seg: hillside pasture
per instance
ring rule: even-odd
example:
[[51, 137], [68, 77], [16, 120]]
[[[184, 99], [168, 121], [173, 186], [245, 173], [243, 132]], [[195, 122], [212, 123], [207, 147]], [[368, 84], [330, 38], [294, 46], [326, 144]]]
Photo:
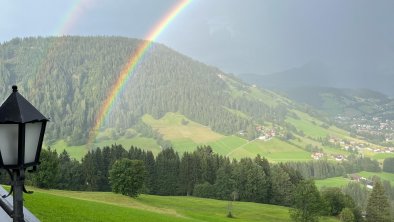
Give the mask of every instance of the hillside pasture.
[[218, 140], [224, 137], [224, 136], [211, 130], [210, 128], [197, 123], [192, 121], [188, 119], [184, 116], [180, 114], [176, 113], [167, 113], [165, 116], [159, 119], [156, 119], [149, 115], [144, 115], [142, 119], [146, 124], [150, 125], [153, 129], [157, 130], [162, 136], [163, 134], [164, 139], [171, 140], [183, 139], [187, 138], [191, 140], [197, 144], [201, 144], [210, 142]]
[[238, 159], [244, 157], [249, 157], [253, 158], [258, 154], [265, 157], [269, 160], [273, 162], [298, 161], [304, 161], [311, 160], [310, 153], [307, 152], [293, 145], [276, 138], [267, 141], [257, 140], [251, 141], [235, 149], [227, 155], [230, 157]]
[[141, 148], [152, 151], [154, 155], [157, 155], [161, 150], [160, 146], [156, 143], [155, 139], [143, 137], [138, 136], [133, 138], [124, 138], [109, 140], [103, 140], [99, 142], [95, 143], [91, 145], [71, 146], [67, 145], [67, 143], [63, 140], [58, 141], [50, 146], [51, 148], [56, 150], [59, 153], [63, 152], [65, 149], [71, 157], [80, 160], [83, 158], [90, 149], [94, 149], [98, 147], [102, 148], [106, 146], [110, 146], [114, 144], [121, 145], [127, 150], [132, 146]]
[[351, 180], [347, 178], [341, 177], [333, 177], [331, 178], [323, 179], [319, 180], [315, 180], [315, 182], [316, 186], [320, 189], [326, 187], [342, 187], [347, 185]]
[[390, 183], [394, 184], [394, 175], [393, 173], [381, 172], [369, 172], [363, 171], [356, 174], [366, 178], [372, 178], [373, 176], [377, 176], [381, 178], [382, 180], [386, 180], [392, 182]]

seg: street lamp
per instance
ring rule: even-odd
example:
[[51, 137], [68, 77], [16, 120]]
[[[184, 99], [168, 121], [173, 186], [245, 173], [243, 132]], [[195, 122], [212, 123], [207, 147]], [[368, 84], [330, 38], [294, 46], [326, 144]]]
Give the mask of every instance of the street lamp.
[[13, 193], [13, 210], [0, 198], [0, 205], [9, 216], [12, 217], [14, 222], [20, 222], [24, 221], [23, 208], [23, 192], [27, 192], [24, 186], [25, 172], [27, 168], [31, 167], [35, 170], [36, 166], [40, 164], [39, 159], [42, 147], [46, 124], [49, 120], [44, 116], [20, 94], [18, 92], [17, 86], [12, 86], [12, 93], [0, 107], [0, 168], [4, 169], [10, 174], [12, 182], [10, 194]]

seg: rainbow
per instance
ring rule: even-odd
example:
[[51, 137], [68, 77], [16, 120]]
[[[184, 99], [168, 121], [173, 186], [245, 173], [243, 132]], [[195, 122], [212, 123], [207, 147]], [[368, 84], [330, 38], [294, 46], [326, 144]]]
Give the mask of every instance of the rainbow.
[[74, 0], [73, 4], [71, 6], [57, 27], [59, 27], [55, 30], [54, 35], [56, 36], [60, 36], [67, 35], [75, 25], [79, 19], [83, 14], [84, 10], [84, 6], [86, 6], [91, 2], [88, 0]]
[[133, 55], [128, 61], [121, 71], [117, 79], [111, 88], [103, 104], [100, 108], [95, 120], [94, 125], [91, 129], [88, 140], [87, 145], [91, 145], [93, 143], [99, 129], [102, 125], [106, 117], [109, 114], [116, 99], [122, 91], [124, 87], [130, 78], [136, 70], [137, 66], [148, 49], [149, 49], [153, 42], [174, 19], [187, 5], [191, 3], [191, 0], [182, 0], [171, 9], [154, 27], [149, 34], [145, 37], [145, 41], [140, 44], [136, 51]]
[[[52, 35], [59, 37], [64, 36], [69, 34], [69, 33], [83, 14], [85, 7], [91, 4], [91, 0], [74, 0], [71, 5], [68, 9], [55, 28]], [[56, 38], [53, 42], [49, 43], [48, 47], [44, 48], [44, 54], [47, 56], [43, 56], [38, 64], [37, 69], [35, 85], [31, 94], [32, 97], [35, 97], [38, 92], [39, 86], [42, 85], [45, 80], [44, 72], [40, 70], [45, 68], [45, 62], [50, 60], [52, 56], [53, 56], [51, 52], [54, 52], [57, 47], [64, 43], [64, 38]]]

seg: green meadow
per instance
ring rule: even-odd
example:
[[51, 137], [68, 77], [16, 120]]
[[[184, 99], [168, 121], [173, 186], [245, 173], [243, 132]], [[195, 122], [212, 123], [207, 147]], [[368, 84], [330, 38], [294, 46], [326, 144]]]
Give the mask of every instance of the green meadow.
[[293, 145], [276, 138], [267, 141], [257, 140], [252, 141], [245, 144], [236, 148], [227, 155], [233, 158], [246, 157], [250, 157], [252, 158], [259, 154], [274, 162], [293, 161], [302, 161], [311, 160], [310, 153], [307, 152]]
[[[257, 140], [249, 141], [236, 135], [232, 135], [226, 136], [218, 133], [205, 126], [187, 119], [184, 115], [177, 113], [168, 113], [158, 120], [149, 115], [144, 115], [142, 120], [151, 127], [162, 135], [164, 139], [171, 141], [174, 149], [181, 154], [185, 152], [193, 152], [197, 146], [208, 145], [212, 147], [214, 152], [232, 158], [255, 157], [258, 153], [273, 162], [292, 161], [304, 161], [311, 160], [310, 153], [303, 149], [309, 144], [323, 149], [326, 154], [339, 154], [348, 155], [350, 152], [336, 148], [322, 145], [317, 139], [322, 138], [328, 135], [346, 139], [350, 138], [346, 132], [335, 127], [325, 128], [321, 126], [324, 123], [308, 115], [308, 114], [292, 110], [299, 118], [288, 117], [286, 121], [304, 132], [305, 136], [295, 135], [294, 139], [288, 142], [275, 138], [267, 141]], [[50, 146], [59, 153], [65, 150], [73, 157], [79, 160], [92, 148], [108, 146], [115, 144], [120, 144], [127, 149], [133, 146], [152, 151], [156, 156], [162, 149], [154, 139], [140, 136], [132, 129], [128, 129], [138, 136], [131, 138], [122, 137], [117, 139], [108, 139], [113, 130], [107, 129], [106, 131], [100, 132], [95, 143], [89, 146], [68, 146], [64, 140], [60, 140]], [[364, 154], [380, 160], [394, 154], [382, 154], [366, 153]], [[352, 140], [360, 141], [357, 138]]]
[[[347, 185], [351, 180], [347, 178], [341, 177], [332, 177], [334, 178], [330, 178], [319, 180], [315, 180], [315, 183], [318, 188], [327, 187], [341, 187]], [[369, 172], [364, 171], [356, 173], [358, 175], [366, 178], [371, 179], [375, 176], [377, 176], [384, 180], [390, 181], [393, 185], [394, 183], [394, 174], [390, 173], [382, 172]]]
[[320, 189], [326, 187], [342, 187], [347, 185], [352, 180], [342, 177], [331, 177], [333, 178], [329, 178], [320, 180], [315, 180], [315, 182], [316, 186]]
[[[234, 135], [226, 136], [216, 133], [207, 127], [189, 120], [183, 115], [175, 113], [168, 113], [160, 119], [155, 119], [148, 115], [143, 116], [143, 121], [148, 124], [154, 129], [159, 131], [164, 137], [172, 142], [174, 149], [180, 153], [194, 151], [197, 146], [205, 145], [209, 145], [213, 148], [214, 152], [233, 158], [254, 157], [259, 154], [274, 162], [287, 161], [291, 160], [300, 161], [311, 160], [310, 154], [307, 152], [291, 144], [276, 138], [268, 141], [255, 140], [249, 141]], [[183, 120], [189, 122], [186, 124], [182, 124]]]
[[[233, 213], [236, 219], [226, 218], [228, 202], [216, 200], [191, 197], [181, 197], [142, 195], [137, 198], [132, 198], [107, 192], [81, 192], [50, 190], [44, 190], [33, 188], [35, 194], [29, 195], [25, 195], [25, 206], [43, 222], [61, 221], [86, 222], [108, 221], [112, 222], [119, 221], [169, 222], [185, 221], [230, 222], [230, 221], [249, 222], [260, 221], [271, 222], [284, 221], [282, 222], [291, 221], [289, 217], [289, 208], [279, 206], [253, 203], [243, 202], [233, 202]], [[339, 221], [335, 218], [321, 218], [323, 222]]]
[[394, 175], [393, 173], [381, 172], [377, 173], [373, 172], [369, 172], [363, 171], [356, 174], [358, 174], [359, 175], [366, 178], [370, 178], [370, 180], [373, 176], [377, 176], [384, 180], [388, 180], [389, 181], [393, 184], [394, 184]]
[[[168, 113], [160, 119], [155, 119], [149, 115], [144, 115], [142, 119], [146, 124], [150, 125], [153, 129], [157, 130], [162, 136], [163, 134], [164, 139], [171, 140], [183, 138], [188, 138], [194, 142], [198, 144], [205, 143], [218, 140], [224, 137], [224, 136], [220, 134], [213, 131], [209, 128], [200, 124], [187, 119], [186, 117], [180, 114], [176, 113]], [[185, 121], [183, 125], [181, 121]]]
[[92, 148], [110, 146], [114, 144], [121, 144], [125, 149], [129, 149], [132, 146], [143, 148], [152, 151], [154, 155], [157, 155], [161, 150], [160, 146], [156, 142], [153, 138], [138, 137], [140, 136], [130, 139], [122, 138], [114, 140], [105, 140], [95, 143], [90, 146], [83, 145], [79, 146], [70, 146], [63, 140], [58, 141], [50, 146], [53, 150], [54, 148], [59, 154], [65, 149], [70, 155], [70, 156], [80, 161], [84, 155]]
[[386, 158], [392, 158], [394, 157], [394, 153], [376, 153], [378, 154], [374, 154], [370, 157], [373, 159], [377, 160], [382, 161]]

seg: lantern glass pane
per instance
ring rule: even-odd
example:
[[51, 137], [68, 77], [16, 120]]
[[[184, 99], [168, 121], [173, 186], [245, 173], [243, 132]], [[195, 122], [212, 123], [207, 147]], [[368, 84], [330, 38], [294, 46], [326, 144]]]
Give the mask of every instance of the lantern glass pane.
[[38, 122], [34, 123], [27, 123], [25, 127], [25, 163], [31, 163], [35, 162], [36, 153], [37, 153], [38, 144], [40, 136], [42, 124], [42, 122]]
[[17, 165], [18, 161], [18, 124], [0, 124], [0, 149], [4, 165]]

